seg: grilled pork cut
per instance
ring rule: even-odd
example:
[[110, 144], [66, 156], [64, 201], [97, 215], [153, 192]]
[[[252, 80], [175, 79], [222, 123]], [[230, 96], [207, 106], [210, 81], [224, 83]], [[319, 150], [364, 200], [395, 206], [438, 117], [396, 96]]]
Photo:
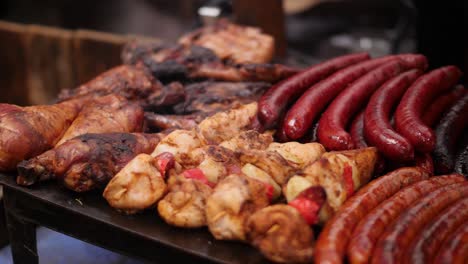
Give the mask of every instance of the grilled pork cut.
[[53, 105], [44, 105], [23, 107], [7, 104], [0, 104], [0, 171], [9, 171], [14, 170], [17, 164], [21, 161], [38, 155], [54, 146], [60, 139], [65, 131], [70, 125], [78, 114], [85, 100], [73, 100]]
[[77, 192], [82, 192], [97, 188], [103, 188], [109, 181], [118, 172], [131, 160], [140, 153], [151, 153], [159, 142], [162, 137], [158, 134], [130, 133], [105, 133], [103, 134], [87, 134], [79, 136], [67, 141], [59, 146], [29, 160], [22, 161], [18, 166], [18, 172], [17, 183], [21, 185], [30, 185], [38, 181], [42, 181], [52, 179], [57, 179], [63, 182], [66, 187]]

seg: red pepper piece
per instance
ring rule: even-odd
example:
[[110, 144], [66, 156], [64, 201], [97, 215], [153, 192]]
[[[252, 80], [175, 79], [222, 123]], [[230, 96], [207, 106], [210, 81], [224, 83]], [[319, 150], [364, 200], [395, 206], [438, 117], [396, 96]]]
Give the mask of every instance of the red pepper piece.
[[184, 171], [183, 174], [185, 178], [190, 179], [196, 180], [200, 181], [205, 184], [212, 188], [216, 185], [215, 184], [209, 181], [202, 170], [198, 168], [193, 168], [195, 169], [189, 169]]
[[155, 157], [156, 165], [157, 168], [161, 174], [163, 178], [166, 176], [167, 171], [168, 171], [174, 167], [175, 163], [175, 159], [172, 153], [167, 152], [163, 152]]
[[347, 163], [346, 163], [343, 170], [343, 177], [345, 182], [345, 186], [347, 194], [348, 197], [352, 195], [354, 192], [355, 188], [353, 179], [353, 175], [352, 166], [351, 166]]
[[292, 206], [297, 209], [301, 214], [309, 225], [317, 224], [319, 220], [319, 216], [318, 215], [320, 210], [322, 206], [326, 200], [326, 193], [322, 186], [313, 186], [308, 188], [303, 191], [293, 200], [288, 203], [291, 207]]

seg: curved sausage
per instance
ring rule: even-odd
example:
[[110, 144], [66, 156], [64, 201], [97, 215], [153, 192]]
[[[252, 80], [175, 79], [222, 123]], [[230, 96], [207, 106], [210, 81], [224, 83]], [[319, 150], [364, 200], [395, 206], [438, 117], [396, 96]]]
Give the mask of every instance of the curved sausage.
[[368, 147], [368, 145], [364, 136], [363, 130], [364, 128], [364, 110], [359, 113], [358, 113], [354, 119], [351, 123], [350, 130], [350, 134], [352, 138], [355, 147], [358, 148], [363, 148]]
[[368, 263], [376, 242], [387, 226], [403, 211], [418, 199], [442, 186], [465, 181], [462, 176], [457, 174], [447, 176], [435, 177], [415, 183], [401, 190], [394, 195], [383, 202], [371, 211], [362, 219], [354, 230], [352, 237], [349, 243], [348, 252], [349, 259], [351, 264], [364, 263]]
[[315, 263], [342, 263], [348, 242], [355, 227], [364, 216], [371, 210], [383, 201], [397, 192], [402, 188], [411, 184], [428, 178], [429, 176], [425, 170], [415, 167], [404, 167], [389, 173], [367, 184], [348, 200], [347, 200], [337, 212], [327, 223], [323, 229], [318, 239], [316, 246]]
[[351, 65], [369, 59], [369, 55], [366, 53], [358, 53], [356, 54], [346, 55], [329, 60], [313, 66], [273, 86], [263, 95], [259, 101], [259, 109], [258, 116], [263, 125], [268, 128], [273, 126], [277, 121], [285, 110], [286, 106], [292, 102], [304, 92], [308, 88], [315, 83], [327, 77], [334, 72]]
[[317, 117], [334, 98], [351, 83], [370, 71], [383, 64], [398, 58], [412, 65], [418, 65], [423, 68], [427, 67], [427, 61], [423, 56], [410, 54], [382, 57], [368, 61], [362, 62], [337, 72], [324, 80], [316, 84], [307, 90], [298, 100], [287, 113], [281, 128], [288, 137], [292, 139], [296, 139], [301, 137], [306, 134], [308, 130]]
[[[323, 144], [328, 150], [344, 150], [354, 148], [350, 135], [344, 129], [349, 120], [349, 117], [354, 115], [356, 111], [366, 103], [374, 91], [380, 87], [383, 83], [408, 69], [421, 67], [422, 70], [426, 64], [415, 65], [402, 60], [399, 60], [386, 63], [368, 73], [354, 82], [336, 97], [327, 109], [322, 115], [319, 121], [318, 134], [319, 142]], [[425, 61], [424, 57], [420, 55], [421, 59]]]
[[423, 121], [427, 126], [434, 127], [438, 122], [441, 118], [444, 113], [459, 99], [468, 92], [463, 86], [459, 85], [449, 92], [436, 98], [434, 102], [430, 103], [429, 107], [425, 112], [423, 116]]
[[453, 233], [449, 236], [440, 249], [438, 254], [433, 264], [461, 264], [465, 263], [468, 258], [468, 222], [466, 222]]
[[447, 66], [432, 71], [418, 78], [406, 92], [396, 110], [395, 115], [395, 126], [397, 131], [402, 135], [409, 140], [412, 145], [418, 150], [422, 152], [429, 152], [434, 149], [435, 141], [435, 136], [433, 130], [422, 122], [422, 113], [429, 103], [440, 94], [454, 86], [461, 76], [461, 72], [456, 66]]
[[412, 246], [408, 251], [407, 257], [405, 260], [406, 263], [428, 263], [432, 261], [444, 240], [463, 223], [468, 222], [468, 198], [464, 198], [448, 208], [429, 223], [426, 227], [415, 239], [415, 241]]
[[392, 160], [401, 162], [414, 160], [414, 151], [413, 147], [407, 139], [403, 137], [395, 131], [393, 129], [390, 123], [390, 118], [391, 112], [394, 106], [401, 98], [407, 89], [422, 73], [419, 69], [414, 69], [401, 74], [383, 84], [372, 96], [366, 108], [365, 112], [364, 133], [366, 138], [372, 146], [376, 146], [381, 153], [386, 157]]
[[452, 171], [455, 165], [454, 156], [456, 149], [456, 144], [464, 128], [468, 126], [468, 92], [457, 102], [450, 109], [440, 122], [436, 129], [436, 142], [433, 154], [435, 163], [435, 169], [437, 173], [446, 173]]
[[371, 263], [401, 263], [405, 249], [409, 247], [416, 236], [426, 224], [448, 206], [468, 194], [468, 182], [463, 182], [444, 186], [429, 194], [414, 203], [389, 226], [379, 239], [374, 250]]

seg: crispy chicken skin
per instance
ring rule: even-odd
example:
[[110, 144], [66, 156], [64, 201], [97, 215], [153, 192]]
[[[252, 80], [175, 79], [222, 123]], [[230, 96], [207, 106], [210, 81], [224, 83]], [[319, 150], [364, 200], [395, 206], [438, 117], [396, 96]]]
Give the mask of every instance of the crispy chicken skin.
[[320, 158], [325, 152], [325, 148], [321, 144], [317, 143], [309, 143], [303, 144], [296, 142], [279, 143], [273, 142], [268, 146], [267, 150], [276, 152], [288, 161], [293, 163], [299, 167], [302, 168], [309, 164], [314, 162]]
[[220, 143], [220, 146], [229, 149], [233, 151], [242, 151], [256, 149], [261, 150], [265, 149], [273, 142], [273, 138], [271, 133], [260, 133], [254, 130], [246, 130], [248, 131], [243, 131], [231, 138]]
[[212, 50], [220, 58], [224, 60], [231, 60], [236, 63], [267, 63], [272, 59], [274, 52], [274, 40], [271, 36], [262, 33], [259, 28], [244, 26], [240, 26], [223, 19], [219, 21], [214, 25], [205, 27], [185, 35], [180, 38], [178, 42], [186, 46], [198, 45]]
[[73, 122], [66, 131], [59, 142], [55, 146], [59, 146], [68, 140], [80, 135], [90, 133], [109, 133], [114, 132], [123, 133], [142, 132], [143, 128], [144, 113], [142, 108], [137, 104], [128, 102], [124, 97], [112, 94], [94, 100], [90, 103], [86, 104]]
[[325, 188], [327, 196], [327, 205], [328, 203], [335, 212], [352, 193], [348, 193], [347, 188], [347, 182], [344, 176], [345, 172], [345, 167], [350, 166], [352, 175], [353, 187], [353, 192], [370, 180], [375, 164], [377, 157], [377, 150], [373, 147], [354, 150], [338, 151], [328, 152], [322, 155], [322, 157], [317, 161], [306, 167], [301, 174], [313, 185], [319, 185]]
[[268, 205], [269, 199], [266, 193], [264, 184], [256, 180], [240, 175], [232, 174], [219, 182], [213, 191], [212, 195], [208, 197], [206, 204], [206, 214], [207, 222], [210, 232], [216, 239], [231, 240], [237, 240], [246, 241], [246, 233], [244, 227], [244, 223], [249, 216], [254, 212]]
[[25, 107], [7, 104], [0, 104], [0, 171], [10, 171], [15, 169], [17, 164], [22, 160], [33, 157], [53, 147], [73, 121], [79, 112], [84, 101], [77, 100], [74, 100], [53, 105], [44, 105]]
[[314, 245], [314, 240], [313, 231], [296, 209], [290, 206], [282, 204], [278, 204], [263, 208], [251, 215], [246, 222], [245, 227], [248, 241], [253, 245], [261, 250], [261, 251], [269, 260], [280, 263], [310, 263], [313, 261]]
[[171, 185], [169, 189], [169, 193], [161, 200], [159, 201], [157, 209], [161, 218], [169, 224], [180, 227], [191, 228], [201, 227], [206, 225], [205, 208], [206, 199], [212, 193], [212, 189], [207, 185], [197, 180], [179, 178], [179, 180]]
[[239, 134], [241, 131], [248, 130], [256, 117], [257, 111], [257, 103], [249, 103], [251, 104], [244, 105], [226, 112], [220, 112], [202, 121], [198, 126], [197, 132], [200, 134], [206, 144], [218, 144], [226, 140], [228, 140]]
[[104, 190], [103, 197], [107, 200], [111, 207], [128, 214], [131, 214], [148, 208], [156, 204], [163, 196], [166, 192], [167, 186], [162, 176], [157, 167], [154, 157], [147, 154], [139, 154], [132, 160], [112, 179]]
[[87, 134], [76, 137], [55, 148], [29, 160], [22, 161], [18, 166], [18, 172], [17, 183], [23, 185], [30, 185], [37, 181], [41, 181], [55, 178], [63, 181], [66, 187], [75, 191], [81, 192], [96, 188], [103, 188], [115, 174], [121, 170], [127, 163], [137, 155], [141, 153], [150, 153], [160, 140], [161, 136], [157, 134], [123, 133], [108, 133], [104, 134]]

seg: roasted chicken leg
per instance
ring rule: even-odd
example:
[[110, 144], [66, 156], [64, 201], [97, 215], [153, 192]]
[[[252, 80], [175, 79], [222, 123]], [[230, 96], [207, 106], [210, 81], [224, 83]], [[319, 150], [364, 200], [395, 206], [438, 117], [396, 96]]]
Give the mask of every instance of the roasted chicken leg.
[[85, 100], [71, 100], [60, 104], [23, 107], [7, 104], [0, 104], [0, 171], [10, 171], [15, 169], [17, 164], [21, 161], [35, 156], [53, 147], [59, 141], [63, 134], [73, 121], [79, 112]]
[[29, 160], [23, 161], [18, 165], [18, 172], [17, 183], [21, 185], [30, 185], [36, 182], [55, 178], [63, 181], [66, 187], [78, 192], [83, 192], [91, 189], [104, 187], [106, 183], [131, 160], [137, 155], [141, 153], [150, 153], [155, 147], [160, 140], [160, 134], [151, 134], [109, 133], [107, 134], [85, 134], [69, 140], [61, 145], [38, 156]]

